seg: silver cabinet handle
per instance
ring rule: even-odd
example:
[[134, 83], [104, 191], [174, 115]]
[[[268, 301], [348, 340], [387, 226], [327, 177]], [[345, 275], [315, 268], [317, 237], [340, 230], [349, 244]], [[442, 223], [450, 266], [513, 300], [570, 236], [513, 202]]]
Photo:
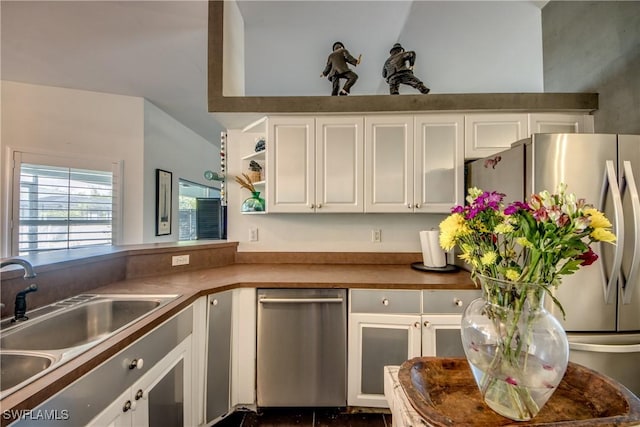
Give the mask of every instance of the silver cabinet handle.
[[638, 280], [638, 274], [640, 274], [640, 198], [633, 173], [632, 166], [629, 161], [624, 161], [623, 164], [624, 181], [629, 192], [632, 208], [635, 233], [634, 242], [634, 256], [631, 265], [627, 281], [622, 291], [623, 299], [623, 304], [630, 304], [634, 289]]
[[390, 304], [389, 300], [386, 298], [385, 298], [381, 301], [382, 305], [387, 306]]
[[620, 190], [617, 184], [614, 162], [608, 159], [605, 164], [605, 172], [600, 204], [601, 206], [601, 211], [604, 211], [604, 205], [607, 189], [610, 189], [614, 207], [614, 211], [616, 238], [617, 239], [615, 249], [610, 275], [605, 290], [605, 302], [609, 304], [613, 303], [614, 293], [611, 292], [617, 282], [622, 262], [622, 252], [624, 245], [624, 225]]
[[320, 204], [317, 204], [317, 209], [318, 209], [322, 208], [322, 204], [318, 203]]
[[463, 301], [462, 300], [458, 298], [454, 298], [453, 302], [455, 306], [462, 307], [463, 303]]
[[412, 208], [412, 204], [410, 203], [406, 206], [410, 209]]
[[146, 399], [148, 395], [146, 392], [141, 389], [140, 389], [136, 392], [135, 399], [136, 401], [142, 399]]
[[425, 320], [423, 324], [425, 328], [429, 328], [431, 325], [430, 321], [426, 320]]
[[313, 204], [310, 204], [310, 209], [314, 209], [315, 208], [315, 204], [311, 203]]
[[421, 327], [420, 322], [415, 322], [413, 326], [415, 327], [413, 328], [419, 328]]
[[418, 209], [422, 208], [420, 207], [422, 206], [418, 203], [419, 204], [415, 204], [415, 208]]
[[259, 299], [259, 303], [280, 303], [285, 304], [308, 303], [342, 303], [344, 298], [335, 297], [337, 298], [263, 298]]
[[131, 402], [129, 399], [128, 401], [126, 401], [122, 409], [123, 412], [127, 412], [130, 410], [135, 410], [136, 405], [135, 402]]

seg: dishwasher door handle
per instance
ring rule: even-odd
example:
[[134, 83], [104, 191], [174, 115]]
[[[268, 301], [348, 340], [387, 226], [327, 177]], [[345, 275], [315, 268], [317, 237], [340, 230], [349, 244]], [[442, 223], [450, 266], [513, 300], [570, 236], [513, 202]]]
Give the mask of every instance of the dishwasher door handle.
[[271, 298], [268, 297], [259, 299], [259, 303], [281, 303], [285, 304], [298, 303], [341, 303], [345, 300], [339, 297], [331, 298]]

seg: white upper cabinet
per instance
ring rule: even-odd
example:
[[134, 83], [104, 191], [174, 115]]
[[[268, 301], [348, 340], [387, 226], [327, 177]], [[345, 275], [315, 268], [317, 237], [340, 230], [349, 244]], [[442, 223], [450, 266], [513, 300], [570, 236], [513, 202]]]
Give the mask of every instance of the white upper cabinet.
[[452, 205], [462, 204], [464, 191], [464, 121], [462, 115], [420, 115], [416, 116], [371, 116], [365, 118], [365, 212], [434, 213], [448, 213]]
[[268, 123], [267, 178], [267, 206], [270, 213], [278, 212], [303, 213], [363, 212], [363, 117], [339, 117], [270, 117]]
[[528, 115], [525, 113], [492, 113], [490, 114], [470, 114], [465, 116], [465, 158], [469, 159], [486, 157], [509, 148], [512, 143], [528, 136]]
[[363, 212], [363, 192], [364, 188], [363, 177], [364, 138], [363, 133], [364, 117], [318, 117], [315, 122], [316, 170], [315, 183], [315, 211], [321, 213], [346, 212]]
[[414, 137], [413, 116], [371, 116], [365, 118], [365, 212], [411, 212], [413, 208], [413, 149]]
[[594, 127], [593, 116], [581, 114], [544, 113], [529, 114], [529, 133], [594, 133]]
[[451, 206], [463, 204], [464, 195], [464, 121], [462, 115], [421, 115], [415, 117], [414, 154], [414, 212], [424, 212], [449, 213]]
[[267, 204], [269, 213], [280, 212], [299, 212], [312, 210], [315, 202], [314, 195], [315, 185], [314, 180], [315, 172], [314, 119], [307, 117], [273, 117], [268, 120], [267, 181]]
[[469, 114], [465, 116], [465, 158], [472, 159], [487, 157], [509, 148], [513, 142], [530, 136], [535, 133], [594, 133], [594, 127], [593, 116], [580, 113], [488, 113], [484, 114]]

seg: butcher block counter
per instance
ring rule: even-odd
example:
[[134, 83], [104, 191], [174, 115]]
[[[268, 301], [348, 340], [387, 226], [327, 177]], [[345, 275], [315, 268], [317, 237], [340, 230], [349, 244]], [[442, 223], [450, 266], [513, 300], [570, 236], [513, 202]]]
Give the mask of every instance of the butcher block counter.
[[[29, 295], [29, 309], [83, 293], [100, 294], [174, 294], [179, 296], [163, 307], [76, 357], [4, 398], [0, 402], [3, 411], [15, 411], [32, 409], [152, 330], [203, 296], [236, 288], [337, 288], [388, 289], [477, 289], [465, 270], [445, 273], [423, 272], [411, 268], [411, 263], [420, 260], [421, 254], [273, 254], [242, 254], [236, 252], [237, 243], [222, 242], [189, 246], [175, 244], [134, 247], [65, 260], [58, 253], [56, 262], [47, 265], [43, 257], [33, 260], [38, 274], [35, 280], [41, 290]], [[2, 272], [3, 301], [6, 305], [3, 317], [9, 313], [16, 290], [24, 285], [21, 271]], [[164, 266], [172, 264], [168, 261], [174, 255], [190, 255], [191, 264], [167, 270]], [[2, 426], [8, 422], [3, 419]]]

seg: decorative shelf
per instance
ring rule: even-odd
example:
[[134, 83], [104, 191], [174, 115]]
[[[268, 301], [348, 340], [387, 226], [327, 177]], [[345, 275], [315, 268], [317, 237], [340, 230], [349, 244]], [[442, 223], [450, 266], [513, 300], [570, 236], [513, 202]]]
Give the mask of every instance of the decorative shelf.
[[265, 157], [265, 150], [263, 150], [261, 151], [252, 153], [243, 157], [242, 156], [242, 160], [263, 160]]

